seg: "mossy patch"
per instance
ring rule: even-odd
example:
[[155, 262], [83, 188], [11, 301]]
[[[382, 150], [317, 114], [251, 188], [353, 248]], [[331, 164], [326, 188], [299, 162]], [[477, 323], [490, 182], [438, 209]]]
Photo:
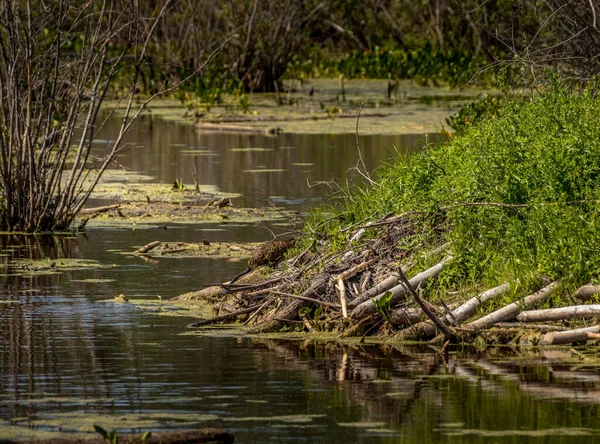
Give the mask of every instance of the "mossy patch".
[[261, 221], [283, 219], [282, 214], [274, 209], [226, 207], [220, 208], [213, 206], [165, 202], [133, 202], [123, 204], [118, 208], [100, 214], [89, 220], [87, 226], [103, 227], [133, 227], [140, 225], [153, 226], [172, 223], [224, 223], [229, 222], [252, 223]]
[[111, 268], [117, 266], [113, 264], [103, 264], [95, 260], [83, 259], [64, 258], [62, 259], [43, 259], [39, 260], [27, 259], [16, 259], [9, 262], [11, 269], [11, 276], [30, 276], [46, 274], [57, 274], [66, 271], [88, 270], [92, 269]]
[[249, 257], [261, 243], [235, 243], [213, 242], [204, 241], [206, 242], [195, 243], [177, 242], [162, 243], [148, 252], [143, 254], [154, 257], [163, 257], [186, 258], [192, 257], [197, 258], [210, 258], [243, 259]]

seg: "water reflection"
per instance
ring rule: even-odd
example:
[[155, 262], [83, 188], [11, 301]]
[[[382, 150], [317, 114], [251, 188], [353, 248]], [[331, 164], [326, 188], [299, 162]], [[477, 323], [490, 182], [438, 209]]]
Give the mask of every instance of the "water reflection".
[[[351, 169], [357, 165], [358, 157], [355, 135], [297, 134], [268, 135], [200, 132], [188, 124], [168, 121], [147, 114], [133, 125], [125, 139], [137, 147], [120, 155], [118, 160], [126, 168], [152, 176], [159, 182], [170, 183], [180, 178], [190, 185], [196, 180], [201, 184], [217, 185], [221, 191], [243, 194], [241, 198], [234, 200], [238, 206], [262, 207], [270, 200], [293, 205], [303, 204], [306, 208], [311, 201], [332, 192], [327, 186], [309, 186], [321, 181], [337, 180], [341, 184], [358, 179], [358, 175]], [[401, 153], [411, 152], [421, 147], [425, 141], [425, 134], [406, 134], [400, 135], [363, 136], [359, 138], [363, 158], [368, 170], [372, 170], [386, 160]], [[99, 137], [101, 142], [115, 132], [119, 119], [109, 119]]]

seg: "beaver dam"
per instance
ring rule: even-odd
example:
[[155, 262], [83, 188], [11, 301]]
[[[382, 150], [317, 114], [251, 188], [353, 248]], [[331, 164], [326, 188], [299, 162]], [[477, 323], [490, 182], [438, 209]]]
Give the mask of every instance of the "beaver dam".
[[283, 264], [265, 279], [258, 274], [240, 283], [224, 283], [179, 298], [204, 298], [229, 312], [195, 323], [194, 328], [218, 322], [240, 321], [253, 326], [252, 332], [283, 331], [334, 331], [341, 337], [375, 335], [403, 340], [440, 338], [450, 342], [518, 343], [543, 345], [600, 340], [600, 327], [590, 320], [600, 316], [598, 303], [600, 261], [598, 207], [600, 201], [599, 134], [588, 129], [597, 126], [600, 102], [587, 92], [573, 93], [557, 86], [526, 103], [507, 103], [500, 115], [491, 115], [459, 136], [430, 146], [421, 153], [399, 158], [373, 179], [363, 170], [368, 185], [352, 190], [341, 190], [343, 197], [324, 210], [314, 212], [294, 251]]
[[[586, 324], [583, 320], [600, 316], [600, 305], [592, 304], [600, 295], [600, 285], [586, 285], [571, 294], [574, 306], [536, 310], [550, 301], [553, 294], [566, 291], [560, 282], [542, 278], [534, 279], [535, 292], [523, 295], [524, 285], [517, 280], [480, 291], [464, 290], [436, 303], [427, 302], [428, 289], [436, 280], [443, 279], [444, 270], [453, 260], [451, 243], [445, 243], [429, 249], [419, 248], [413, 251], [400, 247], [417, 234], [418, 218], [410, 215], [396, 215], [363, 225], [348, 227], [355, 248], [334, 254], [308, 248], [287, 260], [265, 278], [266, 270], [257, 269], [242, 278], [238, 284], [224, 283], [180, 296], [174, 300], [205, 300], [213, 304], [216, 311], [225, 313], [194, 323], [193, 328], [217, 323], [238, 321], [252, 326], [251, 333], [279, 331], [335, 332], [341, 337], [380, 335], [386, 338], [419, 340], [444, 339], [452, 341], [551, 345], [600, 339], [600, 326]], [[510, 294], [523, 294], [516, 301], [503, 305], [503, 301]], [[256, 251], [263, 254], [273, 242], [267, 242]], [[361, 240], [368, 229], [376, 236]], [[418, 272], [418, 264], [434, 264]]]

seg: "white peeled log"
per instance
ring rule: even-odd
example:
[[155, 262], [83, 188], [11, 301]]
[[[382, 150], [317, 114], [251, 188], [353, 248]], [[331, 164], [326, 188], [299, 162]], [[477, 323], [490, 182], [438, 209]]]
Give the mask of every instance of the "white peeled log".
[[600, 285], [588, 285], [581, 286], [573, 295], [574, 297], [582, 301], [587, 301], [592, 299], [596, 296], [600, 296]]
[[[449, 256], [439, 263], [432, 267], [418, 274], [409, 280], [410, 285], [415, 288], [430, 279], [434, 278], [440, 273], [443, 268], [453, 257]], [[373, 314], [377, 311], [375, 301], [380, 299], [387, 293], [385, 292], [373, 298], [362, 303], [354, 308], [350, 314], [350, 317], [354, 319], [361, 319]], [[389, 290], [393, 294], [389, 302], [392, 306], [399, 302], [404, 297], [408, 294], [409, 290], [402, 282], [401, 284], [397, 285]]]
[[[485, 291], [475, 296], [454, 310], [452, 312], [452, 316], [446, 315], [444, 321], [448, 324], [454, 320], [459, 323], [464, 321], [474, 314], [477, 309], [484, 303], [496, 297], [507, 293], [510, 289], [510, 284], [506, 283]], [[428, 321], [418, 323], [406, 329], [402, 333], [410, 335], [417, 335], [421, 337], [432, 337], [436, 335], [437, 331], [433, 323]]]
[[556, 321], [580, 318], [596, 317], [600, 317], [600, 305], [597, 304], [593, 305], [582, 305], [556, 308], [539, 310], [524, 311], [519, 314], [516, 319], [521, 322], [533, 322]]
[[544, 334], [539, 340], [538, 345], [558, 345], [586, 341], [588, 340], [588, 333], [600, 333], [600, 326], [594, 326], [590, 327], [582, 328], [560, 332], [552, 332]]
[[544, 301], [548, 299], [554, 291], [558, 288], [559, 284], [558, 282], [554, 282], [521, 300], [514, 302], [468, 324], [467, 325], [468, 327], [480, 330], [488, 328], [499, 322], [511, 320], [515, 318], [521, 312], [523, 308], [527, 308]]

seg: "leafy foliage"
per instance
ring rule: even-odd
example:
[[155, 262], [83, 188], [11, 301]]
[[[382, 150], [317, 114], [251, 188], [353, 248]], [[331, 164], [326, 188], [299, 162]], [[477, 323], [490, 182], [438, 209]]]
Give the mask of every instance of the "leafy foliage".
[[429, 226], [423, 237], [441, 235], [433, 227], [444, 226], [440, 241], [452, 240], [452, 249], [457, 259], [448, 271], [451, 281], [474, 281], [492, 284], [532, 275], [545, 276], [575, 285], [597, 278], [600, 267], [600, 121], [600, 101], [596, 97], [597, 83], [590, 84], [584, 91], [572, 92], [556, 81], [545, 90], [527, 99], [508, 100], [500, 113], [489, 113], [480, 121], [468, 126], [461, 135], [439, 144], [430, 146], [419, 154], [402, 157], [379, 174], [378, 186], [357, 188], [337, 209], [313, 218], [308, 227], [313, 233], [326, 231], [342, 246], [348, 233], [339, 230], [353, 221], [364, 221], [389, 213], [419, 212], [422, 223]]

